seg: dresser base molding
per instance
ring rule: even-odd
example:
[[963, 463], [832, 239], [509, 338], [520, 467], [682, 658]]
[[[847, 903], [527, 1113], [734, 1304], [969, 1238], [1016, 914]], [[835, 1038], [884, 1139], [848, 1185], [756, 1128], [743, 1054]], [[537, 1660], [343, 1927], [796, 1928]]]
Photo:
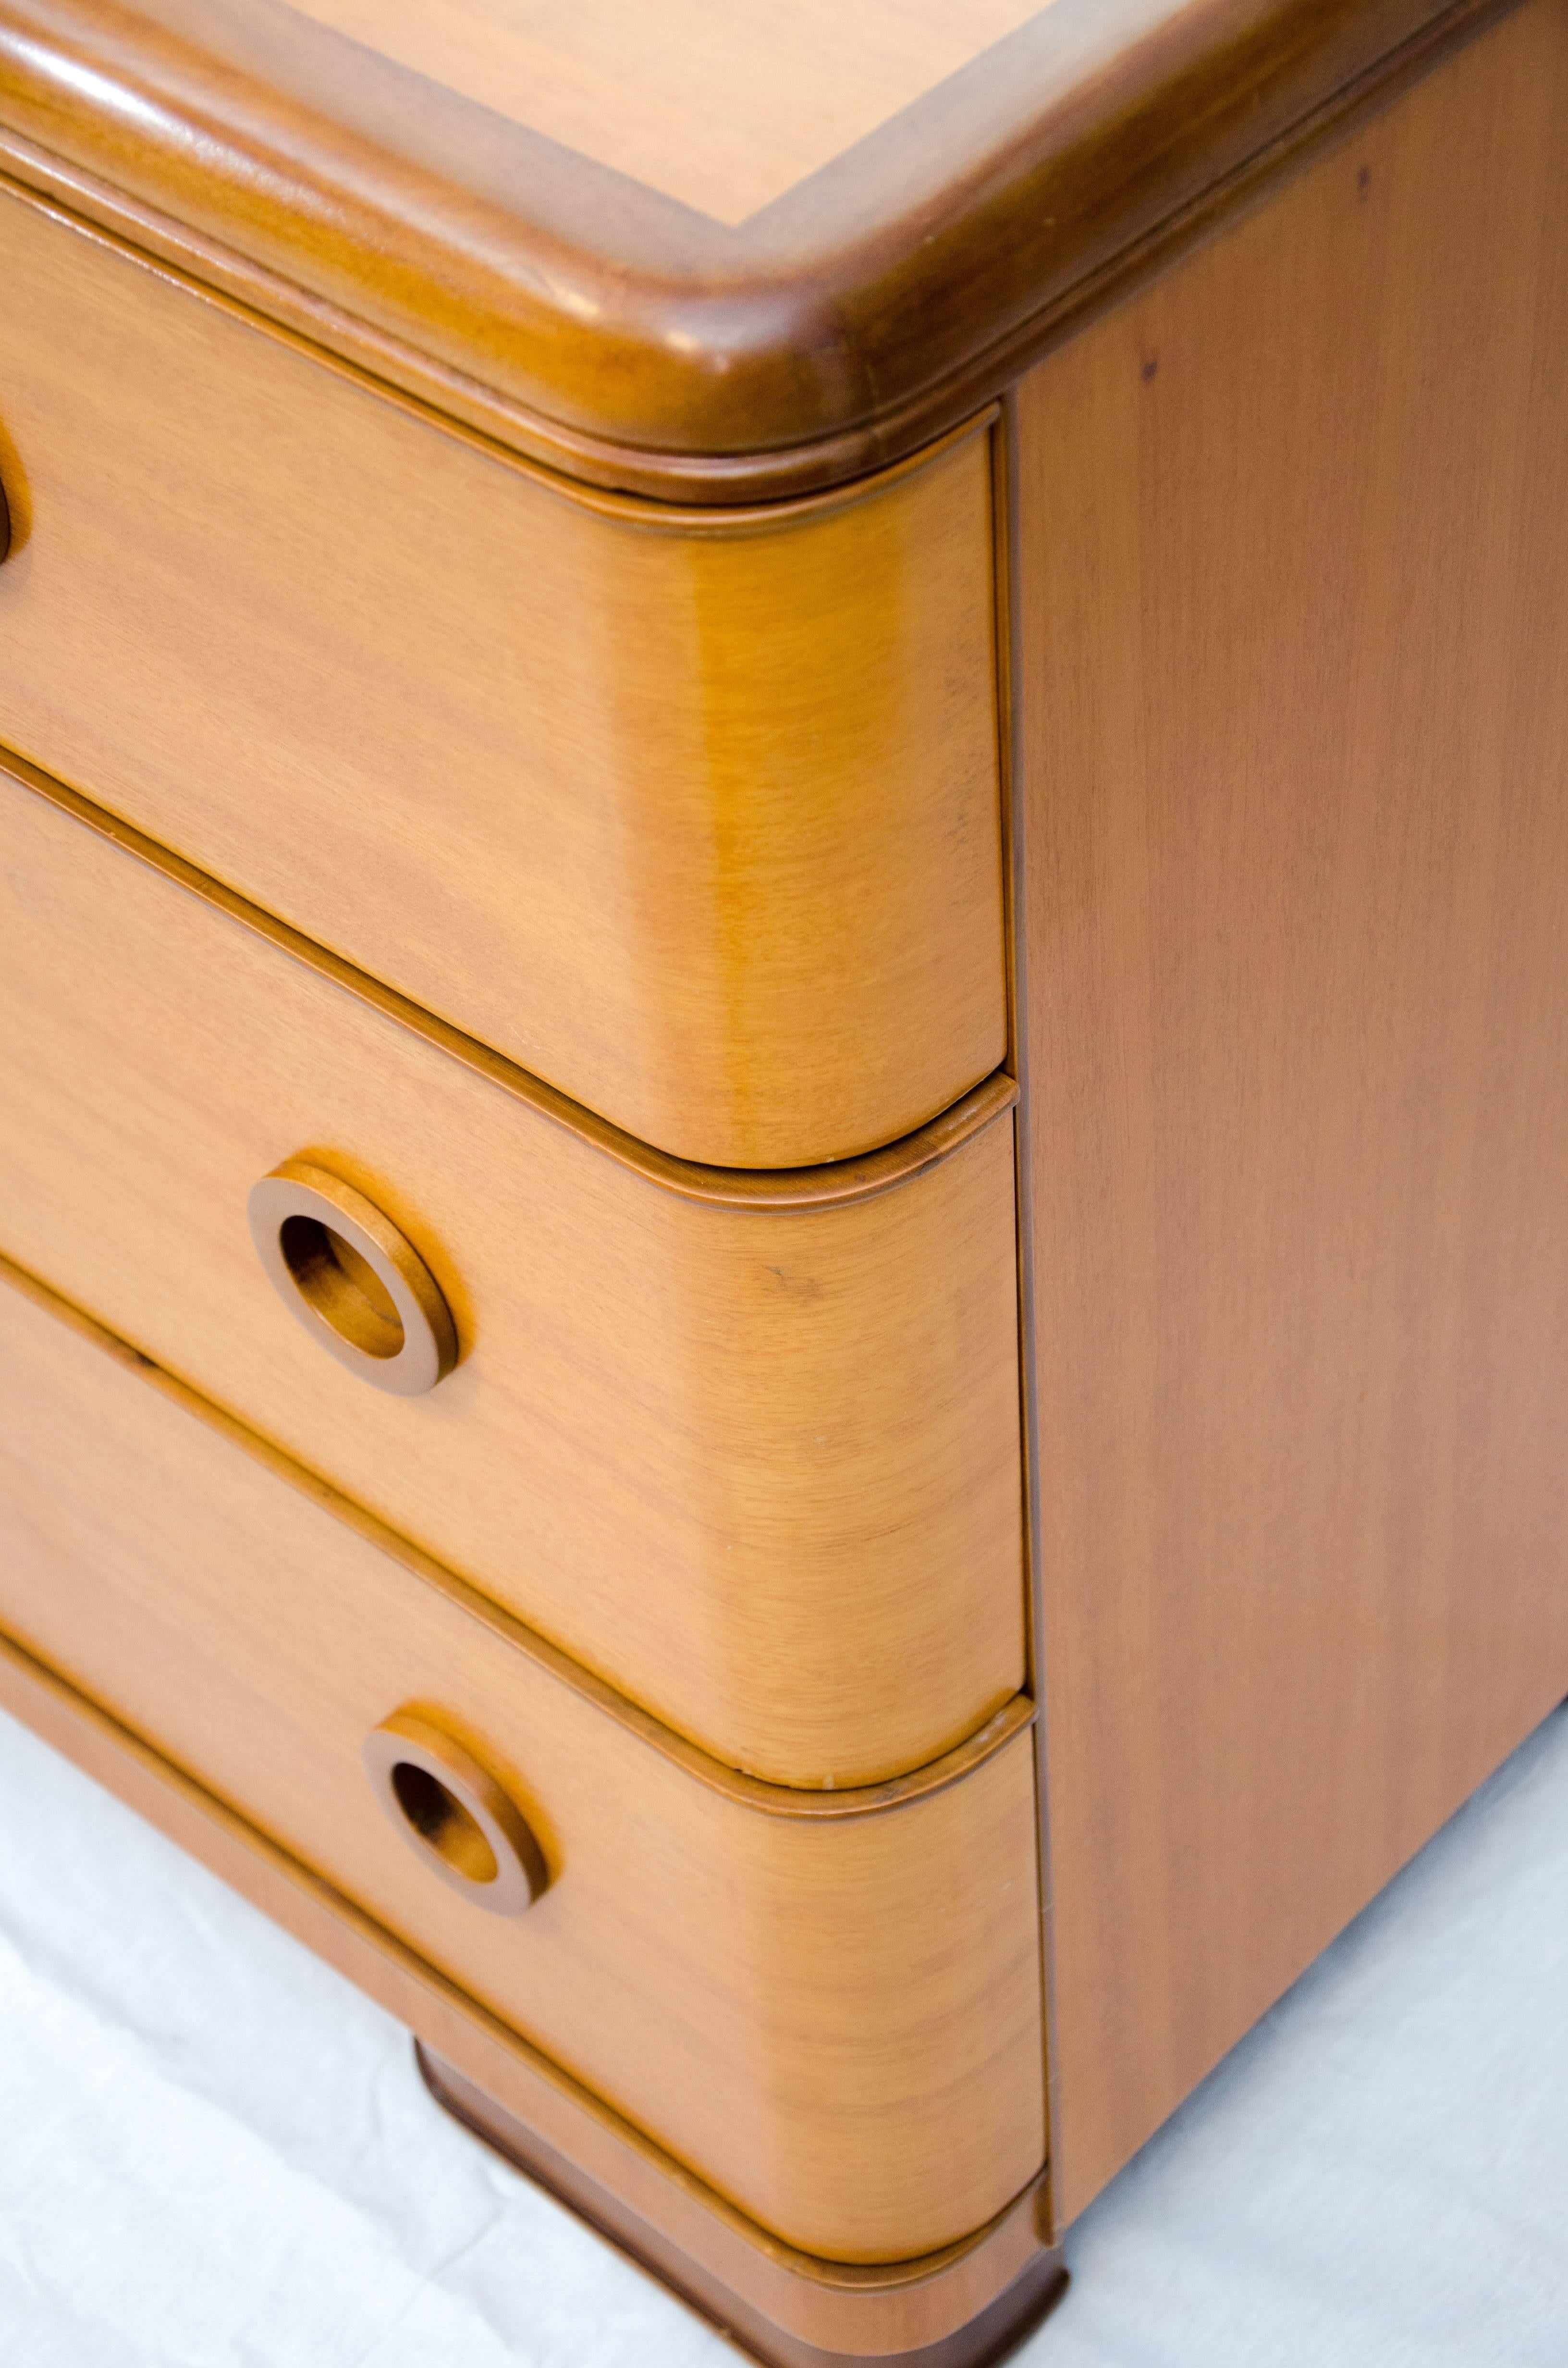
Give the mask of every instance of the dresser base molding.
[[816, 2259], [770, 2236], [460, 1989], [385, 1928], [14, 1640], [0, 1634], [0, 1704], [383, 2007], [415, 2034], [424, 2061], [435, 2057], [442, 2103], [776, 2368], [824, 2368], [858, 2360], [895, 2368], [971, 2368], [996, 2359], [1039, 2317], [1065, 2280], [1059, 2251], [1049, 2245], [1044, 2172], [982, 2230], [921, 2260], [863, 2268]]
[[[1042, 2247], [1006, 2289], [963, 2326], [934, 2340], [892, 2351], [829, 2348], [785, 2330], [665, 2237], [657, 2228], [541, 2139], [533, 2129], [415, 2040], [415, 2063], [431, 2095], [458, 2122], [674, 2291], [706, 2318], [770, 2368], [852, 2368], [852, 2363], [874, 2363], [874, 2368], [979, 2368], [999, 2360], [1045, 2316], [1064, 2290], [1068, 2278], [1059, 2249]], [[867, 2336], [875, 2332], [872, 2312], [867, 2311]]]

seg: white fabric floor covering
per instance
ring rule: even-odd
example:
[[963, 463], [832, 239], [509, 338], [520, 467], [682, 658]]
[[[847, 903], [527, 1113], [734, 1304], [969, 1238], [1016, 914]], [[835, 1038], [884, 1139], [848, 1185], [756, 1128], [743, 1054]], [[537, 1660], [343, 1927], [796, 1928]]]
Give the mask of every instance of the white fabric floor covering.
[[[0, 2357], [9, 2368], [680, 2368], [734, 2361], [730, 2347], [437, 2112], [417, 2080], [405, 2034], [342, 1981], [16, 1725], [0, 1718]], [[1017, 2357], [1037, 2368], [1568, 2368], [1568, 1713], [1551, 1719], [1289, 1995], [1080, 2222], [1069, 2239], [1074, 2290]]]

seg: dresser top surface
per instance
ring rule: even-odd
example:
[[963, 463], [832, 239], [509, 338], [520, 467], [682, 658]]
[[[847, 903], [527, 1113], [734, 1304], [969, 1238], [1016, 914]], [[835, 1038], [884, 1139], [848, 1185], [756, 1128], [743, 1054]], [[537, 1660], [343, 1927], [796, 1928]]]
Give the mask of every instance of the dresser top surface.
[[97, 184], [152, 210], [319, 306], [324, 341], [345, 321], [407, 348], [492, 414], [482, 423], [574, 474], [697, 499], [767, 498], [859, 473], [972, 409], [1006, 380], [1010, 350], [1114, 258], [1458, 12], [1436, 0], [0, 0], [0, 166], [37, 185], [53, 161]]
[[736, 228], [1042, 13], [1034, 0], [806, 0], [683, 1], [650, 8], [644, 0], [292, 0], [296, 13], [435, 84], [723, 226]]

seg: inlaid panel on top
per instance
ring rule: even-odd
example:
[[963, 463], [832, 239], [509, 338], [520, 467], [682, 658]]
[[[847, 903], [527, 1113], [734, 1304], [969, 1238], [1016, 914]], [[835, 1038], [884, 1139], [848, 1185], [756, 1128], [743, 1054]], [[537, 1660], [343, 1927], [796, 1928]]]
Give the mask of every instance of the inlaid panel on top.
[[1040, 12], [1039, 0], [796, 0], [782, 7], [765, 0], [291, 0], [296, 11], [442, 85], [727, 224], [744, 221]]
[[509, 7], [479, 0], [0, 0], [0, 167], [538, 459], [600, 484], [722, 506], [849, 481], [920, 447], [1002, 392], [1065, 311], [1102, 295], [1101, 271], [1146, 258], [1145, 239], [1196, 227], [1187, 212], [1280, 140], [1352, 103], [1494, 0], [807, 0], [793, 7], [623, 0]]

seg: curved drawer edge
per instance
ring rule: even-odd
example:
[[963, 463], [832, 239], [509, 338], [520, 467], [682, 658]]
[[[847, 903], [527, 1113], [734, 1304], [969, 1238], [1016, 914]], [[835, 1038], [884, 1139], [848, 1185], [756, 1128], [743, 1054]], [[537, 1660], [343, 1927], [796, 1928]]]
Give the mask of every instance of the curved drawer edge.
[[875, 2357], [943, 2340], [989, 2307], [1051, 2253], [1047, 2166], [984, 2225], [937, 2251], [903, 2261], [858, 2266], [809, 2254], [777, 2237], [737, 2208], [338, 1890], [61, 1675], [0, 1632], [0, 1709], [6, 1710], [377, 2002], [504, 2112], [521, 2118], [547, 2152], [556, 2151], [710, 2279], [733, 2291], [766, 2319], [808, 2343]]
[[710, 1790], [760, 1814], [811, 1820], [842, 1820], [892, 1812], [938, 1793], [961, 1781], [1035, 1721], [1037, 1704], [1026, 1692], [1016, 1695], [948, 1751], [920, 1767], [866, 1786], [817, 1790], [791, 1787], [748, 1775], [713, 1757], [599, 1679], [403, 1536], [1, 1253], [0, 1280], [118, 1361], [364, 1539], [570, 1690]]
[[[540, 438], [537, 418], [480, 382], [286, 279], [0, 121], [0, 190], [140, 265], [369, 392], [515, 469], [572, 505], [661, 534], [730, 538], [773, 532], [874, 497], [1001, 421], [1000, 397], [978, 398], [937, 432], [882, 458], [874, 435], [861, 438], [859, 467], [821, 472], [805, 447], [800, 484], [789, 485], [791, 455], [758, 454], [759, 470], [727, 468], [722, 458], [693, 469], [675, 454], [643, 453], [583, 438]], [[741, 490], [732, 498], [723, 488], [733, 475]]]
[[0, 748], [0, 774], [54, 805], [107, 840], [386, 1016], [645, 1179], [682, 1197], [721, 1207], [776, 1211], [824, 1209], [869, 1200], [919, 1176], [1014, 1107], [1019, 1095], [1016, 1079], [998, 1069], [915, 1131], [865, 1154], [813, 1167], [767, 1171], [707, 1167], [658, 1151], [327, 950], [11, 750]]

